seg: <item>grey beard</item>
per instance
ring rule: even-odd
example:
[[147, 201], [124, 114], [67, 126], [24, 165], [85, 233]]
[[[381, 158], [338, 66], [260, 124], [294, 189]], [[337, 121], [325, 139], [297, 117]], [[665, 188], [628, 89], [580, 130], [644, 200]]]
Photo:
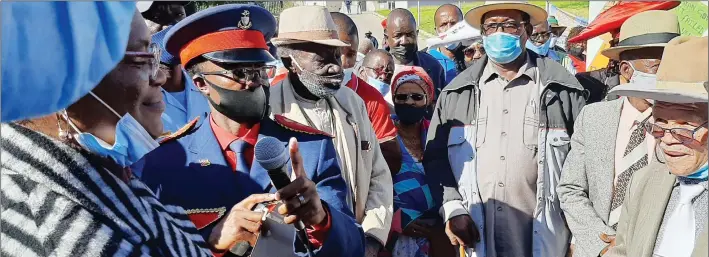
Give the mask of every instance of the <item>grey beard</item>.
[[333, 96], [339, 89], [343, 80], [343, 73], [327, 77], [314, 74], [311, 72], [303, 70], [299, 75], [299, 79], [308, 91], [315, 96], [321, 99], [327, 98]]

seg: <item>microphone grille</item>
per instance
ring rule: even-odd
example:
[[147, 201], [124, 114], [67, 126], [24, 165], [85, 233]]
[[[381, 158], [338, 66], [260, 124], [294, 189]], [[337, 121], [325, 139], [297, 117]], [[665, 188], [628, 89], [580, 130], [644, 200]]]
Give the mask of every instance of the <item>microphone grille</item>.
[[255, 144], [254, 150], [254, 156], [257, 162], [263, 167], [268, 170], [277, 169], [285, 165], [289, 161], [290, 157], [286, 148], [283, 143], [279, 140], [273, 137], [264, 137]]

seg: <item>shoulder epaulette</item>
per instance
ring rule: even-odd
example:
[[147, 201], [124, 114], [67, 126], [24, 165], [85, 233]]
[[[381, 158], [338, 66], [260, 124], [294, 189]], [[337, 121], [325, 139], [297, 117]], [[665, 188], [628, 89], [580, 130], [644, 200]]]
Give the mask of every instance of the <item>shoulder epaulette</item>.
[[333, 138], [333, 136], [325, 132], [303, 124], [297, 122], [287, 118], [281, 115], [274, 115], [274, 121], [278, 124], [286, 129], [293, 131], [309, 134], [318, 135], [322, 135]]
[[189, 134], [196, 126], [199, 120], [199, 117], [196, 117], [196, 118], [189, 122], [184, 126], [175, 132], [167, 135], [165, 135], [159, 140], [159, 144], [163, 144], [176, 140], [185, 136]]

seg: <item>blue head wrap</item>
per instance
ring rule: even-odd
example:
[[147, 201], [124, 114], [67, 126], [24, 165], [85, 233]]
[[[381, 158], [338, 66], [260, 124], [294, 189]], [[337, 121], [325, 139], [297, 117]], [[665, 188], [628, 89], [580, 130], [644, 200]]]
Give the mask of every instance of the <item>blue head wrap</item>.
[[75, 2], [71, 1], [59, 2], [11, 2], [2, 3], [2, 70], [1, 121], [5, 122], [45, 115], [67, 107], [85, 95], [97, 85], [107, 73], [111, 71], [124, 56], [135, 10], [135, 2]]

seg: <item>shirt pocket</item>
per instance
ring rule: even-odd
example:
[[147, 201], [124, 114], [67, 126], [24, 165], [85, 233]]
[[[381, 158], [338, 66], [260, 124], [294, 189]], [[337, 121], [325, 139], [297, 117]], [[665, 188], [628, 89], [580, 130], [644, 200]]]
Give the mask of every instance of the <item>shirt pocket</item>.
[[486, 140], [486, 130], [488, 123], [488, 108], [485, 104], [484, 106], [480, 106], [475, 122], [473, 125], [477, 127], [476, 136], [476, 140], [475, 144], [476, 148], [481, 148], [484, 144]]
[[528, 150], [532, 150], [536, 151], [538, 149], [539, 117], [538, 113], [539, 111], [539, 107], [534, 100], [528, 102], [528, 103], [525, 107], [524, 119], [523, 124], [523, 142], [525, 146]]
[[451, 128], [449, 135], [447, 146], [449, 163], [456, 180], [459, 181], [465, 169], [465, 164], [473, 161], [475, 157], [475, 150], [469, 141], [466, 136], [466, 128], [473, 130], [474, 126], [457, 126]]

